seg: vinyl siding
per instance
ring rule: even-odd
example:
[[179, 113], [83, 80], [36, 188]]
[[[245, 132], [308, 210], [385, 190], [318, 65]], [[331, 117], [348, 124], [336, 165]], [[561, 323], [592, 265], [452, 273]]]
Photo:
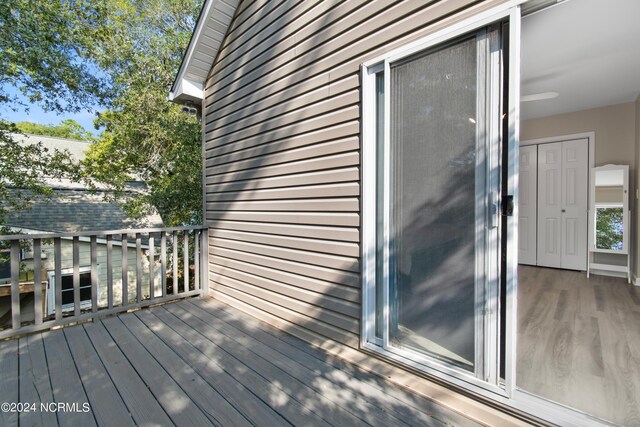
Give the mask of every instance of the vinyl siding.
[[357, 349], [359, 342], [361, 303], [360, 256], [360, 64], [501, 2], [497, 1], [476, 2], [467, 0], [429, 1], [373, 1], [357, 0], [335, 1], [241, 1], [207, 80], [203, 108], [206, 223], [209, 227], [209, 282], [212, 296], [323, 347], [330, 339]]

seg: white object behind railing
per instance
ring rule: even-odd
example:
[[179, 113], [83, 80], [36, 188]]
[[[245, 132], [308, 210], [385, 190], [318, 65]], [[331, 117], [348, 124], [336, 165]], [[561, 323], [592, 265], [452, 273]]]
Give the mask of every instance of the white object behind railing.
[[[206, 294], [206, 254], [207, 240], [206, 226], [149, 229], [10, 235], [0, 236], [0, 244], [11, 271], [10, 283], [0, 284], [0, 319], [7, 319], [0, 323], [0, 339], [24, 334], [182, 298]], [[26, 296], [30, 304], [32, 292], [33, 309], [21, 306], [21, 296]], [[193, 276], [188, 272], [193, 267]]]

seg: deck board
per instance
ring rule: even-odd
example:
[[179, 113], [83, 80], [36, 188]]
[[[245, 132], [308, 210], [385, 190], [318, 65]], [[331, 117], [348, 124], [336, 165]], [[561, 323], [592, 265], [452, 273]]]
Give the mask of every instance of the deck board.
[[[205, 426], [213, 424], [188, 396], [174, 377], [168, 374], [164, 367], [156, 361], [153, 354], [146, 350], [137, 337], [130, 332], [118, 317], [112, 317], [102, 322], [136, 372], [144, 382], [176, 426]], [[179, 365], [169, 365], [167, 369], [177, 373], [182, 373], [184, 367]], [[182, 380], [182, 376], [175, 374]]]
[[[196, 329], [209, 340], [220, 345], [241, 363], [253, 368], [279, 391], [300, 404], [332, 425], [364, 425], [364, 421], [325, 397], [323, 393], [319, 393], [312, 383], [315, 378], [311, 379], [292, 369], [281, 369], [281, 365], [275, 360], [262, 357], [259, 349], [260, 343], [254, 340], [255, 348], [244, 345], [232, 336], [220, 334], [215, 324], [206, 323], [201, 319], [186, 311], [184, 307], [175, 306], [168, 307], [164, 309], [181, 320], [190, 327]], [[308, 396], [313, 396], [313, 400], [309, 399]]]
[[[18, 368], [19, 370], [18, 342], [14, 340], [3, 343], [0, 347], [0, 371], [2, 374], [2, 379], [0, 382], [0, 401], [3, 403], [7, 402], [10, 403], [19, 401], [19, 381]], [[0, 424], [5, 425], [17, 424], [18, 420], [18, 414], [14, 412], [0, 411]]]
[[126, 427], [130, 425], [259, 426], [411, 426], [476, 425], [460, 415], [327, 354], [284, 332], [271, 327], [246, 314], [214, 300], [189, 299], [66, 328], [0, 342], [0, 400], [4, 402], [91, 403], [91, 412], [21, 413], [0, 413], [0, 424], [9, 426], [26, 425], [90, 425]]
[[[271, 381], [277, 382], [279, 378], [287, 378], [286, 385], [287, 392], [311, 405], [325, 404], [319, 408], [325, 414], [331, 412], [335, 415], [347, 413], [342, 419], [328, 420], [336, 425], [360, 425], [364, 424], [385, 426], [394, 425], [402, 426], [411, 425], [378, 407], [374, 405], [367, 404], [368, 400], [366, 394], [355, 392], [350, 388], [343, 388], [344, 384], [331, 377], [332, 369], [326, 369], [315, 361], [301, 360], [297, 362], [300, 353], [282, 354], [272, 349], [255, 339], [251, 339], [240, 331], [232, 328], [219, 321], [205, 310], [196, 306], [188, 312], [181, 307], [167, 307], [167, 311], [172, 311], [186, 322], [213, 340], [225, 342], [225, 348], [236, 348], [241, 342], [247, 351], [253, 354], [243, 359], [255, 366], [268, 366], [259, 371], [267, 373], [272, 372]], [[307, 387], [292, 389], [298, 381]], [[205, 330], [201, 329], [203, 325], [212, 325]], [[260, 364], [260, 361], [270, 361], [271, 367], [268, 362]], [[243, 351], [237, 348], [237, 352]]]
[[134, 315], [129, 315], [120, 317], [124, 324], [157, 359], [165, 368], [173, 379], [180, 384], [184, 391], [214, 424], [225, 426], [251, 426], [248, 420], [237, 410], [212, 386], [177, 354], [163, 342]]
[[110, 377], [127, 406], [135, 422], [139, 425], [173, 425], [168, 415], [158, 402], [156, 398], [118, 347], [121, 343], [116, 344], [107, 331], [102, 322], [91, 323], [83, 326], [96, 349], [101, 356], [104, 365]]
[[64, 333], [75, 362], [75, 364], [88, 397], [90, 406], [96, 420], [99, 425], [111, 423], [120, 427], [134, 426], [135, 424], [125, 404], [117, 390], [110, 380], [107, 372], [83, 328], [65, 328]]
[[256, 391], [259, 387], [264, 385], [257, 382], [255, 377], [249, 374], [247, 369], [238, 364], [238, 368], [248, 372], [246, 376], [234, 376], [230, 373], [234, 370], [233, 363], [226, 359], [224, 353], [217, 349], [208, 349], [204, 352], [187, 340], [163, 324], [154, 319], [149, 319], [150, 313], [143, 313], [138, 315], [144, 319], [153, 321], [152, 327], [159, 337], [174, 348], [185, 361], [214, 381], [215, 386], [237, 407], [241, 408], [244, 415], [249, 418], [254, 425], [280, 426], [288, 424], [284, 418], [279, 415], [277, 411], [266, 403]]
[[297, 362], [321, 372], [326, 376], [340, 382], [341, 387], [346, 387], [355, 398], [366, 399], [373, 405], [379, 405], [386, 409], [401, 413], [411, 420], [410, 424], [437, 425], [436, 422], [458, 426], [473, 426], [477, 425], [470, 420], [431, 401], [394, 386], [379, 377], [370, 374], [327, 354], [321, 350], [309, 345], [298, 338], [277, 329], [243, 313], [238, 314], [236, 310], [214, 299], [202, 300], [192, 299], [188, 301], [193, 306], [201, 308], [219, 320], [219, 325], [236, 328], [254, 341], [262, 343], [267, 347], [276, 351], [272, 359], [286, 358]]
[[[84, 387], [62, 330], [42, 333], [50, 380], [53, 393], [53, 402], [41, 402], [51, 404], [51, 403], [76, 404], [81, 405], [88, 402]], [[60, 426], [97, 426], [93, 412], [85, 412], [77, 408], [70, 408], [63, 411], [56, 411], [57, 419]]]
[[[41, 402], [54, 402], [51, 386], [44, 347], [41, 334], [36, 334], [20, 340], [20, 388], [19, 393], [21, 401], [30, 403]], [[57, 424], [56, 412], [50, 412], [38, 410], [36, 411], [23, 412], [19, 414], [20, 421], [20, 425], [32, 426], [41, 425], [45, 426]]]

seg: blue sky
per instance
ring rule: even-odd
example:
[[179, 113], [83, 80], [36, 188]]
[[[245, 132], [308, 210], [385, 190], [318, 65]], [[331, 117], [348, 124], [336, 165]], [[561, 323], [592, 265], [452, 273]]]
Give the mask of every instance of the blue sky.
[[[23, 121], [27, 121], [44, 124], [57, 124], [62, 120], [70, 118], [74, 120], [84, 127], [87, 131], [91, 132], [96, 136], [99, 132], [94, 129], [93, 122], [96, 116], [96, 112], [91, 112], [85, 111], [78, 113], [65, 113], [59, 114], [55, 112], [47, 112], [35, 104], [30, 104], [28, 113], [23, 107], [18, 108], [18, 111], [13, 111], [7, 106], [0, 107], [0, 117], [6, 120], [16, 122]], [[2, 88], [3, 92], [13, 95], [18, 95], [21, 100], [28, 104], [27, 98], [26, 100], [15, 87], [6, 86]]]

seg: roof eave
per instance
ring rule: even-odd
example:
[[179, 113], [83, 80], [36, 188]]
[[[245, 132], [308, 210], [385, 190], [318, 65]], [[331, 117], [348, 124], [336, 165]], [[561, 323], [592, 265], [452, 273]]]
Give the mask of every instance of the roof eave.
[[169, 94], [168, 99], [170, 101], [183, 104], [190, 101], [196, 103], [201, 102], [204, 97], [204, 90], [203, 86], [204, 82], [195, 81], [184, 78], [181, 78], [175, 82]]
[[206, 79], [220, 48], [225, 35], [235, 13], [239, 0], [206, 0], [204, 4], [182, 62], [167, 99], [174, 102], [181, 103], [191, 102], [200, 103], [204, 97], [204, 88]]

